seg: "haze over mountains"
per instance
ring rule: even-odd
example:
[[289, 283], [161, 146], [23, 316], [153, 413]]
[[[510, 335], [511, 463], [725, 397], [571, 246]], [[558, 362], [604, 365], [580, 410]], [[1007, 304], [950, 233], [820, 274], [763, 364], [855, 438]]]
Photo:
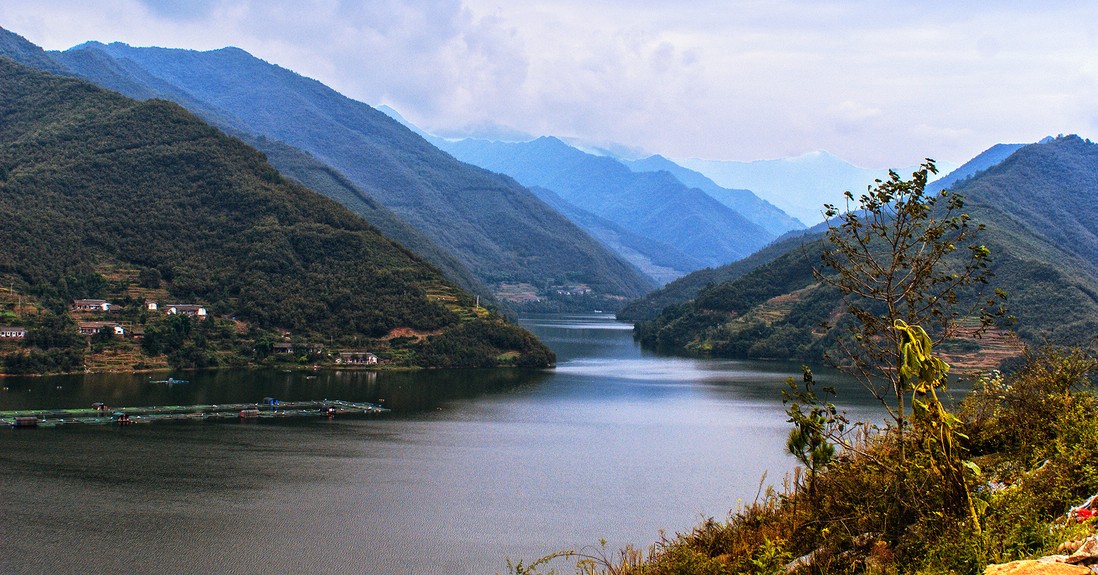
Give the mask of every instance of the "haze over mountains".
[[741, 259], [747, 247], [749, 252], [787, 231], [805, 227], [799, 221], [747, 190], [732, 190], [721, 187], [699, 173], [680, 166], [660, 156], [630, 161], [603, 149], [591, 153], [555, 137], [496, 140], [469, 138], [446, 139], [425, 132], [385, 105], [379, 109], [459, 159], [515, 178], [559, 211], [662, 284], [693, 270]]
[[[457, 284], [488, 297], [493, 293], [530, 306], [549, 305], [548, 309], [612, 309], [669, 281], [669, 285], [626, 307], [621, 317], [649, 320], [671, 305], [665, 323], [643, 330], [649, 341], [687, 346], [679, 339], [650, 335], [691, 332], [694, 344], [705, 339], [693, 329], [722, 314], [751, 312], [704, 307], [754, 281], [751, 293], [771, 299], [812, 295], [814, 305], [826, 305], [824, 292], [788, 293], [812, 287], [800, 258], [818, 235], [823, 203], [841, 204], [844, 190], [857, 194], [886, 171], [861, 169], [823, 152], [779, 160], [752, 162], [672, 161], [659, 155], [633, 160], [586, 152], [551, 136], [517, 143], [474, 139], [446, 140], [418, 132], [391, 109], [383, 112], [344, 97], [321, 84], [232, 48], [203, 52], [89, 42], [60, 53], [44, 52], [16, 35], [0, 30], [0, 52], [38, 69], [79, 76], [138, 99], [169, 98], [262, 151], [281, 172], [346, 206], [431, 263]], [[1069, 137], [1046, 143], [1059, 151], [1039, 161], [1015, 162], [1040, 155], [1021, 144], [998, 144], [954, 171], [939, 163], [942, 178], [929, 184], [932, 191], [953, 187], [969, 191], [974, 209], [993, 223], [989, 238], [1003, 258], [995, 265], [1016, 290], [1015, 299], [1038, 309], [1048, 308], [1037, 294], [1092, 298], [1095, 257], [1092, 208], [1079, 190], [1092, 190], [1089, 141], [1076, 151]], [[1025, 338], [1062, 341], [1093, 328], [1087, 302], [1081, 315], [1061, 327], [1047, 325], [1048, 316], [1033, 311], [1021, 328]], [[797, 323], [785, 326], [768, 314], [766, 327], [785, 337], [806, 320], [801, 311], [785, 309]], [[819, 342], [792, 343], [800, 352]], [[1060, 189], [1056, 182], [1075, 182], [1076, 189]], [[905, 176], [916, 168], [896, 169]], [[767, 343], [758, 349], [780, 349]]]
[[[527, 142], [504, 142], [469, 139], [454, 141], [435, 139], [435, 144], [462, 160], [498, 172], [508, 174], [526, 186], [549, 190], [565, 203], [566, 213], [578, 210], [604, 219], [634, 235], [667, 246], [654, 253], [640, 245], [620, 240], [625, 248], [643, 254], [648, 260], [638, 263], [642, 269], [650, 268], [654, 260], [674, 254], [681, 263], [689, 258], [699, 261], [705, 266], [716, 266], [745, 257], [777, 236], [701, 190], [686, 185], [668, 171], [633, 171], [614, 158], [589, 154], [552, 137], [543, 137]], [[679, 268], [680, 275], [699, 267]]]
[[[886, 179], [888, 171], [860, 168], [825, 151], [816, 151], [796, 157], [745, 162], [695, 159], [676, 160], [680, 165], [704, 174], [721, 186], [729, 188], [746, 188], [810, 226], [823, 222], [822, 207], [827, 202], [841, 207], [845, 190], [859, 195], [876, 179]], [[917, 166], [892, 168], [899, 174], [910, 174]], [[943, 162], [938, 165], [942, 174], [948, 173], [956, 166]]]
[[660, 155], [655, 155], [639, 160], [621, 160], [624, 165], [637, 172], [651, 172], [666, 171], [688, 187], [700, 189], [761, 227], [776, 237], [790, 231], [805, 228], [803, 223], [769, 202], [760, 198], [750, 190], [725, 188], [717, 184], [711, 179], [699, 172], [684, 167]]

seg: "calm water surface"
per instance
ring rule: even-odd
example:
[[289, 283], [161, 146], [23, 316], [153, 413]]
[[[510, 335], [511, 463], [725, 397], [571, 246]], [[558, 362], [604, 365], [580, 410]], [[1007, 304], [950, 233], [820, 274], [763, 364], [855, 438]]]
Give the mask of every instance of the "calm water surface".
[[[765, 473], [767, 483], [779, 483], [794, 461], [783, 454], [787, 423], [779, 395], [786, 377], [800, 373], [795, 364], [670, 358], [643, 352], [633, 342], [629, 326], [602, 315], [529, 317], [523, 322], [559, 353], [555, 370], [436, 371], [409, 373], [322, 372], [314, 374], [273, 371], [172, 374], [192, 382], [170, 386], [150, 382], [148, 375], [3, 379], [0, 408], [87, 406], [98, 400], [121, 406], [255, 401], [262, 398], [382, 401], [394, 412], [372, 418], [248, 423], [159, 423], [126, 428], [66, 426], [35, 430], [0, 430], [0, 573], [265, 573], [492, 574], [505, 571], [506, 558], [529, 560], [552, 551], [587, 546], [605, 537], [612, 547], [651, 544], [660, 534], [688, 530], [705, 516], [724, 517], [743, 500], [753, 499]], [[840, 387], [840, 397], [853, 417], [872, 417], [876, 411], [858, 387], [831, 373], [816, 376]]]

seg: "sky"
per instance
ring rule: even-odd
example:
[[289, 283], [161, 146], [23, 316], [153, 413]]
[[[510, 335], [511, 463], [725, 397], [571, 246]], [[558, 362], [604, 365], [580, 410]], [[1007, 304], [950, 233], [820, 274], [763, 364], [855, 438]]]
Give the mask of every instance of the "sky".
[[745, 161], [789, 157], [824, 149], [865, 169], [915, 165], [926, 157], [959, 164], [994, 144], [1032, 142], [1049, 135], [1074, 133], [1088, 138], [1098, 129], [1098, 2], [1088, 1], [796, 1], [778, 0], [673, 2], [648, 0], [2, 0], [0, 25], [47, 49], [62, 50], [89, 40], [204, 50], [232, 46], [326, 84], [352, 98], [374, 105], [386, 104], [423, 129], [440, 135], [509, 138], [548, 135], [670, 157]]

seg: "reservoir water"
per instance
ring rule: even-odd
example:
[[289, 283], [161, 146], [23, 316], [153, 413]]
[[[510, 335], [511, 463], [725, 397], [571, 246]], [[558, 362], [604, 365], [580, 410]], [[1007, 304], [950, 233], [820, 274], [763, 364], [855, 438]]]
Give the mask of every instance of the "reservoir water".
[[[262, 398], [382, 401], [393, 412], [376, 417], [239, 423], [168, 422], [126, 427], [68, 425], [52, 429], [0, 430], [0, 573], [331, 573], [481, 575], [506, 572], [506, 559], [528, 561], [553, 551], [595, 545], [603, 537], [613, 549], [629, 544], [647, 547], [661, 535], [689, 530], [705, 517], [724, 518], [742, 502], [754, 499], [762, 481], [778, 485], [795, 462], [783, 452], [788, 426], [779, 395], [787, 376], [800, 374], [796, 364], [673, 358], [645, 352], [634, 343], [629, 326], [604, 315], [528, 317], [522, 322], [558, 352], [558, 366], [552, 370], [445, 370], [393, 373], [339, 372], [227, 371], [170, 374], [191, 382], [167, 386], [140, 374], [1, 379], [0, 410], [34, 407], [84, 407], [101, 400], [113, 405], [251, 402]], [[819, 368], [816, 377], [840, 388], [839, 400], [854, 420], [879, 413], [856, 384]]]

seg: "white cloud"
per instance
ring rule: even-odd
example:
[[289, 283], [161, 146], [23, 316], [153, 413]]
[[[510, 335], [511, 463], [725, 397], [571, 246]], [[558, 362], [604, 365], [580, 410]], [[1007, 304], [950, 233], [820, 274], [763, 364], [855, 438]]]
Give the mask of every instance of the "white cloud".
[[1098, 4], [1075, 2], [969, 4], [940, 2], [840, 1], [827, 2], [707, 0], [689, 3], [613, 0], [532, 0], [519, 3], [494, 0], [235, 0], [160, 1], [6, 0], [0, 7], [0, 25], [49, 48], [64, 48], [89, 39], [201, 49], [235, 45], [373, 104], [388, 103], [422, 127], [447, 133], [476, 128], [578, 137], [589, 142], [619, 142], [674, 156], [751, 160], [825, 149], [866, 167], [913, 164], [926, 155], [960, 162], [998, 141], [1032, 141], [1052, 132], [1093, 134], [1098, 120], [1092, 106], [1098, 95], [1098, 40], [1091, 28], [1098, 19]]

